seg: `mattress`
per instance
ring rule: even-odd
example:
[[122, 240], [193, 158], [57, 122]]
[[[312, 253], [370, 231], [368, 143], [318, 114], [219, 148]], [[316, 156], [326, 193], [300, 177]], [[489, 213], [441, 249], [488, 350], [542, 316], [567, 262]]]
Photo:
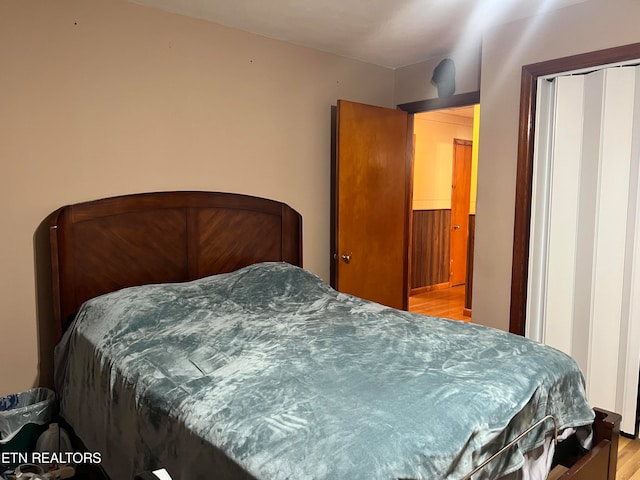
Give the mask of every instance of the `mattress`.
[[[285, 479], [459, 479], [536, 421], [551, 413], [561, 429], [590, 425], [595, 417], [585, 397], [583, 377], [575, 361], [560, 351], [509, 333], [477, 325], [408, 313], [337, 292], [312, 273], [285, 263], [260, 263], [234, 272], [185, 283], [140, 286], [117, 291], [86, 302], [56, 350], [61, 413], [90, 450], [102, 452], [103, 466], [112, 479], [131, 478], [137, 472], [165, 467], [174, 479], [226, 478]], [[549, 424], [532, 433], [474, 478], [500, 478], [523, 467], [525, 454], [543, 445], [554, 426]]]

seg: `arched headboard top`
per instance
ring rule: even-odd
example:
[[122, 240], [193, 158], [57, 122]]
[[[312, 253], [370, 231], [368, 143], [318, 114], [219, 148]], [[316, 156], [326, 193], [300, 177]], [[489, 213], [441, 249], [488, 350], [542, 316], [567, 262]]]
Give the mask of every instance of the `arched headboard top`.
[[283, 261], [302, 267], [302, 220], [300, 214], [286, 204], [272, 200], [233, 193], [180, 191], [136, 194], [103, 199], [66, 206], [55, 211], [49, 216], [55, 332], [58, 339], [83, 302], [93, 297], [133, 285], [187, 281], [215, 274], [229, 272], [261, 261]]

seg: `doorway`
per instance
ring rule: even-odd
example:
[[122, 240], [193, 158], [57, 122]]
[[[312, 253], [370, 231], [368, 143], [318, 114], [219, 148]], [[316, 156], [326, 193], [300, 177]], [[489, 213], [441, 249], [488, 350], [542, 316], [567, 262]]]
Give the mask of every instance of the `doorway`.
[[479, 105], [468, 106], [418, 113], [414, 115], [414, 173], [412, 214], [412, 246], [410, 254], [411, 269], [409, 311], [465, 321], [471, 321], [471, 295], [477, 166], [477, 149]]
[[[331, 212], [331, 285], [338, 290], [383, 304], [409, 310], [409, 293], [411, 285], [411, 248], [413, 180], [413, 130], [414, 114], [477, 105], [480, 99], [479, 91], [398, 105], [396, 110], [340, 100], [336, 107], [332, 107]], [[377, 247], [383, 237], [366, 233], [373, 230], [373, 225], [398, 235], [383, 248], [378, 248], [375, 255], [366, 253], [373, 247]], [[469, 282], [464, 287], [465, 305], [471, 306]], [[385, 191], [405, 192], [389, 198]], [[364, 233], [364, 237], [347, 233], [350, 231]], [[404, 221], [404, 226], [394, 225], [397, 219]], [[388, 144], [398, 147], [390, 150], [382, 147]], [[354, 165], [359, 166], [354, 173], [349, 171]], [[389, 131], [398, 129], [396, 134], [389, 136]], [[391, 271], [380, 273], [381, 266]], [[358, 228], [345, 228], [356, 224]], [[451, 189], [451, 177], [447, 186]], [[363, 288], [374, 285], [375, 289]]]

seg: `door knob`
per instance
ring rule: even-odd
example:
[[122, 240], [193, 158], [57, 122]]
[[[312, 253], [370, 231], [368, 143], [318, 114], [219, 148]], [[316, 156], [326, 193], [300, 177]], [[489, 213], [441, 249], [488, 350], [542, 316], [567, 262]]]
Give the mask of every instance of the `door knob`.
[[453, 227], [454, 230], [457, 230], [461, 228], [462, 227], [458, 224], [455, 224]]
[[348, 264], [351, 260], [351, 254], [343, 254], [341, 257], [344, 262]]

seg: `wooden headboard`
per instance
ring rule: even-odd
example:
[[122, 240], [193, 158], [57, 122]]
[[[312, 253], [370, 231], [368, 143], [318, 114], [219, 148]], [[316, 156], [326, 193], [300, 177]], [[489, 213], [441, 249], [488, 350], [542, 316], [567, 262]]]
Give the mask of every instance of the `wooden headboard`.
[[57, 341], [84, 301], [99, 295], [134, 285], [186, 281], [214, 274], [225, 273], [260, 261], [284, 261], [302, 267], [302, 222], [300, 214], [285, 204], [272, 200], [230, 193], [202, 192], [161, 192], [122, 196], [65, 206], [52, 213], [49, 218], [54, 312], [54, 333]]

